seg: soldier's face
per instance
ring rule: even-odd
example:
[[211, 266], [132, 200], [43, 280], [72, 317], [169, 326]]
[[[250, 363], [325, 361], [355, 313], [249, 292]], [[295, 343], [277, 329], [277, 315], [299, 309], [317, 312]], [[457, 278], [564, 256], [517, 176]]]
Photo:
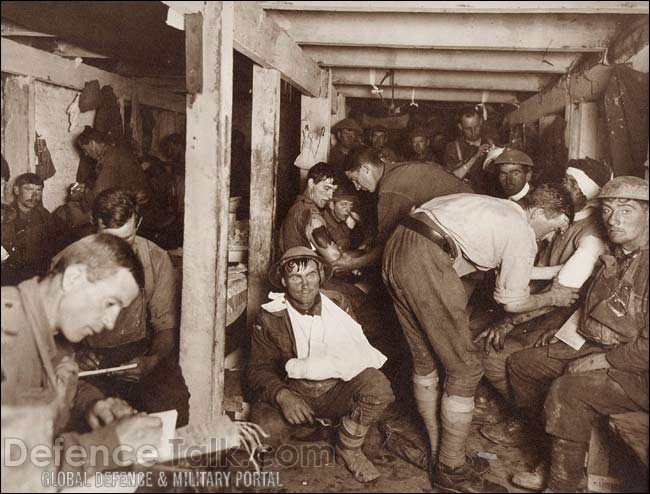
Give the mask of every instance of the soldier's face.
[[377, 176], [373, 172], [371, 165], [363, 163], [360, 168], [355, 171], [345, 171], [346, 175], [352, 182], [357, 190], [362, 190], [373, 193], [376, 190], [379, 180]]
[[354, 147], [356, 143], [357, 133], [356, 131], [349, 129], [342, 129], [338, 134], [339, 140], [342, 146], [348, 149], [350, 149]]
[[372, 146], [373, 148], [378, 150], [382, 149], [386, 142], [386, 133], [382, 131], [375, 131], [372, 133], [371, 140]]
[[58, 307], [57, 326], [67, 340], [74, 343], [79, 342], [88, 336], [112, 329], [121, 310], [131, 304], [139, 292], [138, 285], [130, 272], [125, 268], [117, 268], [113, 274], [101, 280], [89, 281], [86, 266], [77, 264], [68, 267], [65, 271], [62, 278], [63, 294]]
[[41, 203], [42, 197], [43, 186], [34, 184], [24, 184], [18, 187], [14, 187], [14, 192], [19, 205], [26, 209], [32, 209]]
[[498, 166], [498, 172], [497, 177], [500, 185], [504, 193], [508, 196], [513, 196], [520, 192], [532, 177], [532, 172], [528, 166], [517, 164], [502, 164]]
[[463, 133], [463, 135], [466, 141], [471, 142], [478, 140], [481, 136], [482, 121], [480, 117], [476, 115], [468, 118], [462, 118], [459, 125]]
[[330, 201], [330, 207], [334, 216], [339, 222], [344, 222], [351, 214], [354, 202], [346, 199], [341, 199], [339, 200], [334, 200]]
[[648, 202], [643, 203], [634, 200], [610, 198], [602, 200], [602, 218], [609, 237], [612, 242], [630, 250], [634, 249], [641, 246], [648, 241]]
[[338, 187], [332, 178], [328, 178], [315, 183], [311, 177], [308, 181], [308, 194], [311, 200], [315, 203], [318, 208], [323, 209], [332, 198], [334, 192]]
[[428, 148], [430, 143], [429, 139], [423, 136], [416, 136], [411, 138], [411, 145], [414, 152], [420, 157], [424, 157], [425, 154]]
[[580, 188], [575, 178], [570, 174], [566, 173], [562, 183], [565, 188], [569, 193], [573, 202], [575, 211], [580, 211], [585, 207], [587, 203], [587, 199]]
[[318, 263], [314, 261], [309, 261], [306, 266], [301, 269], [297, 267], [284, 274], [283, 281], [287, 291], [288, 296], [305, 307], [311, 307], [313, 304], [319, 289], [321, 280], [321, 274]]

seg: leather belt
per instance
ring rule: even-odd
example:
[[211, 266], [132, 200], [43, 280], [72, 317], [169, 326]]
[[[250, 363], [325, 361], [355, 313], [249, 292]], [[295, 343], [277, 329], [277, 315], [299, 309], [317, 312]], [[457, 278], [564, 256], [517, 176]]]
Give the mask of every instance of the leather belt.
[[430, 224], [424, 222], [412, 216], [407, 216], [400, 224], [423, 236], [438, 245], [444, 252], [448, 254], [453, 263], [458, 256], [458, 251], [454, 242], [445, 231], [440, 228], [431, 221]]

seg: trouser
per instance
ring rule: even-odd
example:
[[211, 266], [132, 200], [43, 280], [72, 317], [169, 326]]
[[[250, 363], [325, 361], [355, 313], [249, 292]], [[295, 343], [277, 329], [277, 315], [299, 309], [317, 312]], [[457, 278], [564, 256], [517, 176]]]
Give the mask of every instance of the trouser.
[[604, 347], [589, 342], [585, 343], [581, 349], [576, 351], [561, 341], [545, 346], [526, 349], [512, 354], [506, 361], [507, 373], [515, 402], [518, 407], [533, 410], [541, 410], [545, 399], [553, 381], [564, 374], [566, 367], [574, 360], [595, 353], [601, 353], [605, 351]]
[[553, 382], [545, 402], [544, 409], [546, 420], [546, 431], [550, 434], [552, 439], [549, 487], [555, 492], [576, 492], [584, 486], [584, 466], [591, 430], [598, 418], [614, 414], [643, 410], [638, 404], [631, 400], [619, 384], [604, 369], [581, 374], [561, 376]]
[[186, 425], [189, 421], [189, 400], [190, 394], [182, 374], [181, 366], [170, 357], [160, 364], [149, 374], [136, 383], [131, 383], [121, 380], [116, 376], [103, 376], [84, 378], [88, 385], [95, 387], [106, 397], [117, 397], [122, 398], [138, 410], [153, 413], [174, 409], [178, 410], [177, 427]]
[[[321, 395], [315, 397], [302, 394], [294, 389], [291, 390], [305, 401], [314, 411], [315, 417], [331, 419], [336, 422], [343, 416], [354, 416], [356, 421], [364, 425], [369, 425], [377, 421], [386, 407], [394, 401], [394, 397], [390, 383], [381, 371], [373, 368], [368, 368], [348, 382], [341, 381]], [[276, 404], [270, 404], [266, 402], [257, 402], [251, 408], [250, 421], [259, 425], [270, 437], [267, 441], [271, 446], [276, 446], [287, 441], [294, 426], [288, 423]]]
[[570, 316], [575, 309], [558, 308], [540, 317], [517, 326], [505, 339], [503, 351], [497, 352], [491, 348], [488, 354], [483, 353], [483, 360], [484, 376], [502, 396], [508, 399], [512, 399], [512, 393], [507, 376], [506, 363], [509, 356], [516, 352], [533, 347], [541, 335], [548, 329], [555, 328], [559, 329]]
[[577, 442], [588, 443], [592, 427], [597, 417], [628, 412], [642, 411], [642, 408], [629, 397], [618, 383], [608, 375], [607, 370], [599, 370], [581, 374], [560, 376], [553, 383], [544, 404], [544, 411], [546, 419], [546, 431], [553, 436]]
[[383, 278], [388, 287], [401, 325], [412, 354], [415, 374], [422, 376], [431, 375], [438, 367], [438, 362], [443, 366], [446, 374], [445, 391], [450, 396], [472, 397], [483, 373], [479, 350], [472, 341], [467, 310], [467, 295], [462, 282], [453, 267], [450, 257], [434, 242], [403, 226], [399, 225], [385, 246], [383, 265]]

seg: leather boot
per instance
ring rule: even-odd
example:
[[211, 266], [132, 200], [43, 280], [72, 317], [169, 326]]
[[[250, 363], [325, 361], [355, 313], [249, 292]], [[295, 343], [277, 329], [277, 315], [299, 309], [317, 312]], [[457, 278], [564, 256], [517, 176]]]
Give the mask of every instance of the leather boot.
[[369, 482], [378, 478], [380, 473], [370, 460], [363, 453], [361, 447], [365, 439], [369, 426], [361, 424], [355, 421], [351, 417], [347, 416], [342, 419], [335, 448], [336, 458], [337, 462], [343, 463], [346, 467], [353, 475], [356, 480], [360, 482]]

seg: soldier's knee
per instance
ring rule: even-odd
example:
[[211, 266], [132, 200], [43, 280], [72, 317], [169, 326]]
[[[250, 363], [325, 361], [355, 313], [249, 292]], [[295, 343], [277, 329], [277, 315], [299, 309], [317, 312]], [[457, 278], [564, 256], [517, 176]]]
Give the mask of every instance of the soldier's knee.
[[386, 406], [393, 402], [395, 398], [390, 382], [380, 370], [371, 368], [365, 370], [354, 379], [359, 379], [357, 395], [365, 398], [369, 401], [374, 401], [378, 404]]

